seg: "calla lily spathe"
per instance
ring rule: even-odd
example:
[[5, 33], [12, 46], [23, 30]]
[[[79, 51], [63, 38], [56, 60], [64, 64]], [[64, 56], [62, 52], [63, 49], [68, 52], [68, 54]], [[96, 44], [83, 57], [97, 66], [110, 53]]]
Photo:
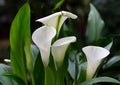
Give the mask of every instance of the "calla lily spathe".
[[39, 49], [41, 54], [41, 58], [43, 62], [44, 66], [47, 66], [49, 62], [50, 48], [52, 40], [56, 34], [56, 30], [52, 27], [48, 26], [43, 26], [39, 28], [33, 32], [32, 37], [33, 42], [36, 44]]
[[96, 70], [100, 64], [102, 59], [108, 56], [110, 52], [106, 49], [101, 47], [95, 46], [87, 46], [83, 48], [82, 49], [86, 56], [87, 60], [87, 71], [86, 78], [87, 80], [92, 79], [92, 78], [94, 75], [96, 71]]
[[72, 36], [71, 37], [67, 37], [63, 38], [60, 39], [55, 42], [54, 43], [52, 46], [52, 53], [55, 65], [56, 69], [60, 67], [62, 65], [64, 58], [65, 54], [70, 43], [75, 42], [76, 41], [76, 37]]
[[57, 37], [59, 35], [60, 29], [65, 20], [68, 18], [76, 19], [78, 17], [76, 15], [66, 11], [60, 11], [62, 12], [57, 12], [48, 16], [47, 16], [43, 18], [41, 18], [37, 20], [35, 20], [44, 24], [44, 25], [51, 26], [55, 28], [57, 33]]
[[55, 64], [57, 70], [57, 66], [61, 66], [62, 63], [66, 52], [67, 48], [69, 45], [71, 43], [76, 41], [76, 37], [73, 36], [69, 37], [62, 38], [58, 40], [54, 43], [53, 44], [51, 47], [51, 44], [52, 40], [55, 36], [56, 32], [55, 28], [48, 26], [43, 26], [39, 28], [33, 32], [32, 37], [33, 42], [36, 44], [40, 51], [42, 60], [45, 67], [48, 66], [50, 53], [50, 46], [51, 48], [52, 46], [52, 51], [53, 57]]
[[[50, 50], [52, 39], [56, 36], [58, 37], [60, 30], [61, 27], [65, 20], [68, 18], [76, 19], [77, 17], [76, 15], [66, 11], [60, 11], [62, 12], [58, 12], [43, 18], [36, 20], [37, 21], [38, 21], [44, 24], [45, 25], [41, 27], [34, 31], [36, 32], [33, 32], [32, 39], [35, 44], [36, 44], [40, 51], [42, 60], [45, 67], [47, 66], [49, 62]], [[64, 58], [65, 53], [67, 49], [67, 48], [71, 42], [75, 41], [73, 40], [68, 40], [71, 39], [73, 39], [73, 36], [72, 38], [68, 37], [70, 39], [67, 39], [67, 36], [64, 40], [64, 38], [59, 40], [59, 41], [54, 42], [57, 44], [53, 44], [52, 48], [52, 52], [53, 56], [56, 56], [60, 58], [59, 56], [61, 56], [61, 58], [59, 62], [58, 61], [56, 57], [54, 57], [54, 62], [56, 63], [56, 66], [58, 66], [62, 65], [60, 63], [60, 61], [61, 63]], [[64, 50], [64, 52], [61, 51], [61, 55], [58, 56], [57, 53], [60, 53], [57, 51], [58, 49], [59, 46], [59, 49]], [[56, 49], [57, 49], [55, 54], [54, 51], [55, 53], [55, 48]], [[60, 64], [58, 65], [57, 64], [58, 62]], [[60, 42], [63, 44], [58, 43]], [[75, 37], [74, 37], [75, 39], [77, 38]], [[65, 41], [66, 40], [68, 41]]]

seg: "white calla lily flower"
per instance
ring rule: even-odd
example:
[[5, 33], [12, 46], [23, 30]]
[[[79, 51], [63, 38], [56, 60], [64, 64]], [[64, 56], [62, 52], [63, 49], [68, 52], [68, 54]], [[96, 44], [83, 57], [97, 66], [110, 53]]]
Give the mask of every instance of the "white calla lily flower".
[[41, 58], [45, 67], [48, 65], [49, 61], [50, 49], [52, 40], [56, 34], [56, 31], [54, 27], [47, 26], [43, 26], [39, 28], [33, 32], [32, 37], [33, 42], [36, 44], [39, 49], [41, 54]]
[[72, 36], [71, 37], [67, 37], [63, 38], [60, 39], [55, 42], [54, 43], [52, 46], [52, 51], [51, 49], [53, 57], [56, 69], [60, 67], [62, 65], [64, 58], [65, 54], [70, 43], [75, 42], [76, 41], [76, 37]]
[[55, 29], [56, 27], [57, 35], [59, 35], [60, 29], [65, 20], [68, 18], [76, 19], [78, 17], [76, 15], [66, 11], [60, 11], [62, 12], [57, 12], [48, 16], [47, 16], [43, 18], [41, 18], [35, 21], [37, 21], [43, 23], [45, 25], [49, 26], [53, 26]]
[[33, 42], [36, 44], [39, 49], [41, 54], [41, 58], [45, 67], [48, 66], [50, 53], [50, 47], [52, 47], [52, 52], [56, 68], [56, 70], [58, 66], [59, 68], [62, 64], [66, 51], [70, 43], [74, 42], [76, 41], [76, 37], [73, 36], [69, 37], [62, 38], [58, 40], [51, 46], [52, 39], [55, 37], [56, 32], [55, 28], [47, 26], [43, 26], [39, 28], [33, 32], [32, 37]]
[[86, 78], [87, 80], [92, 79], [92, 78], [94, 75], [97, 69], [100, 64], [102, 59], [108, 56], [110, 52], [106, 49], [101, 47], [95, 46], [87, 46], [83, 48], [82, 49], [86, 56], [87, 60], [87, 71]]

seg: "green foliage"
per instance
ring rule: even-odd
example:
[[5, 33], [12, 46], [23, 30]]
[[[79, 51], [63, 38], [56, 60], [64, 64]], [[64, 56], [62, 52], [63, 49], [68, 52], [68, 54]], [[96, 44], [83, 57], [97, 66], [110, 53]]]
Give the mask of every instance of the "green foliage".
[[56, 85], [54, 84], [58, 85], [60, 84], [58, 84], [54, 83], [59, 81], [55, 81], [55, 74], [51, 68], [50, 67], [46, 67], [45, 70], [45, 84], [43, 85]]
[[91, 80], [89, 80], [79, 84], [77, 85], [90, 85], [102, 82], [108, 82], [113, 83], [120, 84], [120, 82], [115, 79], [108, 77], [97, 77], [99, 78], [94, 78]]
[[[3, 76], [7, 77], [8, 78], [13, 81], [12, 85], [25, 85], [25, 83], [22, 79], [15, 75], [10, 73], [11, 74], [6, 74], [6, 72]], [[8, 85], [8, 83], [9, 83], [11, 82], [7, 82], [7, 84]], [[4, 80], [5, 80], [5, 79], [4, 78]]]
[[113, 66], [118, 63], [119, 63], [120, 59], [120, 56], [113, 56], [113, 57], [109, 59], [107, 63], [104, 65], [104, 69], [109, 68]]
[[90, 5], [90, 12], [89, 13], [87, 25], [86, 32], [87, 43], [91, 43], [100, 39], [101, 38], [101, 34], [104, 24], [104, 22], [101, 18], [98, 12], [95, 7], [91, 4]]
[[26, 64], [27, 59], [26, 61], [27, 58], [25, 57], [31, 57], [29, 53], [30, 49], [31, 38], [30, 29], [30, 9], [28, 3], [24, 4], [26, 5], [23, 5], [15, 17], [12, 23], [10, 33], [10, 56], [13, 73], [18, 76], [27, 84], [26, 66], [27, 62]]
[[[106, 76], [110, 76], [103, 70], [109, 69], [115, 66], [115, 64], [119, 64], [120, 58], [119, 48], [115, 47], [120, 43], [119, 39], [120, 37], [118, 36], [114, 36], [102, 37], [102, 31], [104, 26], [104, 22], [100, 16], [99, 13], [95, 7], [91, 4], [90, 5], [90, 11], [88, 17], [88, 21], [86, 31], [86, 39], [83, 44], [83, 41], [74, 29], [74, 24], [77, 22], [70, 20], [65, 24], [64, 25], [62, 30], [61, 28], [60, 36], [58, 36], [58, 38], [70, 36], [76, 36], [77, 40], [77, 42], [72, 44], [71, 45], [68, 49], [66, 55], [65, 53], [65, 58], [61, 67], [57, 69], [55, 67], [55, 63], [52, 55], [50, 52], [50, 59], [48, 67], [44, 67], [41, 57], [41, 54], [36, 46], [32, 44], [31, 40], [30, 19], [30, 8], [28, 3], [25, 3], [20, 9], [14, 19], [11, 26], [10, 35], [10, 56], [11, 62], [10, 66], [2, 64], [0, 64], [0, 82], [4, 85], [15, 85], [66, 85], [87, 85], [98, 84], [102, 82], [107, 82], [111, 83], [120, 84], [120, 81], [116, 79], [108, 77], [102, 77], [102, 75]], [[90, 44], [103, 47], [111, 51], [110, 57], [105, 59], [106, 60], [102, 62], [102, 64], [101, 68], [97, 69], [97, 75], [96, 75], [90, 80], [86, 80], [87, 59], [86, 58], [82, 51], [82, 48], [87, 45], [91, 45]], [[60, 0], [55, 6], [52, 11], [56, 11], [64, 2], [66, 0]], [[114, 48], [117, 48], [113, 54], [112, 51], [115, 49]], [[59, 25], [59, 18], [57, 24]], [[65, 18], [68, 15], [66, 14]], [[119, 52], [118, 53], [118, 54], [115, 53]]]
[[12, 85], [16, 83], [17, 82], [15, 82], [11, 79], [4, 76], [2, 75], [11, 73], [11, 67], [3, 64], [0, 64], [0, 82], [5, 85], [8, 85], [9, 82], [9, 85]]
[[[75, 30], [74, 24], [77, 22], [73, 21], [72, 22], [69, 18], [69, 22], [66, 26], [66, 24], [63, 25], [63, 28], [60, 33], [60, 37], [74, 36], [76, 36], [77, 40], [78, 41], [70, 45], [72, 46], [69, 47], [73, 48], [70, 50], [74, 51], [72, 50], [78, 50], [76, 51], [80, 52], [83, 46], [83, 42], [80, 36]], [[76, 49], [77, 48], [79, 49]]]
[[39, 50], [36, 46], [32, 44], [31, 46], [31, 50], [32, 58], [33, 66], [34, 68], [37, 60], [37, 58], [39, 54]]
[[87, 63], [85, 61], [83, 64], [82, 62], [79, 66], [79, 70], [78, 77], [77, 84], [79, 84], [84, 81], [86, 80], [86, 70], [87, 66], [86, 65]]
[[9, 85], [7, 84], [12, 85], [25, 85], [25, 82], [22, 80], [20, 80], [22, 79], [16, 76], [17, 75], [12, 74], [12, 70], [10, 66], [4, 64], [0, 64], [0, 82], [4, 85]]
[[52, 11], [53, 11], [53, 12], [57, 9], [63, 4], [65, 0], [60, 0], [55, 6]]
[[106, 1], [102, 0], [92, 0], [93, 3], [99, 11], [102, 17], [105, 22], [105, 27], [104, 32], [105, 36], [113, 34], [118, 34], [119, 36], [120, 32], [120, 24], [119, 26], [120, 22], [120, 11], [119, 13], [120, 7], [120, 1], [118, 0], [111, 0], [113, 1], [109, 0], [104, 0]]
[[[34, 76], [35, 85], [41, 85], [39, 84], [44, 85], [44, 80], [45, 82], [44, 77], [44, 72], [45, 74], [43, 64], [41, 58], [39, 57], [41, 57], [39, 53], [38, 52], [37, 56], [34, 66], [33, 76]], [[36, 56], [36, 55], [37, 54], [33, 55]], [[36, 50], [36, 52], [37, 52], [37, 51]]]
[[69, 64], [68, 71], [71, 77], [74, 81], [75, 84], [80, 84], [78, 83], [82, 82], [86, 80], [86, 62], [82, 61], [81, 57], [81, 53], [77, 53], [77, 51], [72, 51], [70, 54]]

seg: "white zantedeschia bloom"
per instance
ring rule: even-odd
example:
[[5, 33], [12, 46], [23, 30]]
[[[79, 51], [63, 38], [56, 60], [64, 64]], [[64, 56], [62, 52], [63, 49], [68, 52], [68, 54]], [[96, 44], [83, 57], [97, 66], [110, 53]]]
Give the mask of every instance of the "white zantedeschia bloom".
[[41, 18], [35, 21], [38, 21], [44, 24], [45, 25], [49, 26], [53, 26], [55, 29], [56, 27], [57, 35], [59, 35], [59, 32], [62, 25], [67, 18], [77, 19], [76, 18], [78, 17], [76, 15], [66, 11], [60, 11], [62, 12], [57, 12], [51, 15], [47, 16], [43, 18]]
[[39, 28], [33, 32], [32, 37], [33, 42], [36, 44], [40, 51], [42, 60], [45, 67], [48, 65], [49, 61], [50, 49], [52, 40], [56, 34], [56, 31], [54, 27], [47, 26], [43, 26]]
[[92, 79], [92, 78], [94, 75], [98, 66], [100, 65], [102, 59], [108, 56], [110, 52], [106, 49], [101, 47], [95, 46], [87, 46], [83, 48], [82, 49], [86, 56], [87, 60], [87, 71], [86, 78], [87, 80]]
[[75, 42], [76, 41], [76, 37], [72, 36], [68, 37], [62, 38], [58, 40], [55, 42], [54, 43], [52, 46], [52, 51], [51, 49], [53, 57], [56, 69], [60, 67], [62, 65], [64, 58], [65, 54], [70, 43]]

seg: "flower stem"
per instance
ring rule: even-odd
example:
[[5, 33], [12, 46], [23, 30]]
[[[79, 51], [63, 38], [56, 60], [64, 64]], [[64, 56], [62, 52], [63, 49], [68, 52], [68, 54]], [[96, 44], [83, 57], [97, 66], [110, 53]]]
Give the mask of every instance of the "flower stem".
[[44, 81], [44, 85], [55, 85], [55, 73], [54, 75], [55, 71], [54, 73], [53, 70], [48, 66], [44, 68], [45, 70], [45, 75], [44, 79], [45, 77]]
[[35, 85], [34, 76], [32, 72], [31, 75], [32, 85]]
[[44, 85], [47, 85], [47, 69], [45, 67], [45, 76]]
[[56, 85], [60, 85], [60, 80], [59, 73], [57, 73], [56, 76], [57, 77], [56, 80]]

